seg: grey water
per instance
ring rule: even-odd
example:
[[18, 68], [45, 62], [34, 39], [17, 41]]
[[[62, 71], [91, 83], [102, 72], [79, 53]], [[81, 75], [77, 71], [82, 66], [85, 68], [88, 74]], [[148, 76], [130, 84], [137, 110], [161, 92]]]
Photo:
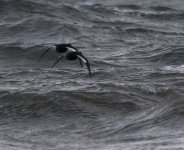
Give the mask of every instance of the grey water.
[[[0, 0], [0, 125], [0, 149], [5, 150], [136, 150], [184, 150], [184, 145], [184, 0], [178, 0], [64, 0]], [[59, 56], [53, 49], [39, 62], [37, 60], [46, 49], [60, 43], [71, 43], [81, 51], [88, 59], [91, 65], [92, 78], [89, 77], [86, 67], [81, 67], [78, 61], [69, 61], [64, 59], [57, 64], [55, 68], [50, 68]]]

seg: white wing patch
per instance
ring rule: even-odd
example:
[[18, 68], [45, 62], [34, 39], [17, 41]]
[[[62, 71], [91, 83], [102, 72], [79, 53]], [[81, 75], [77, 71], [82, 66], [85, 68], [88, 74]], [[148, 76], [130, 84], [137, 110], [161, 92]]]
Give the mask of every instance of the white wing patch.
[[70, 47], [67, 47], [67, 49], [71, 52], [76, 52], [78, 51]]
[[87, 63], [85, 59], [82, 57], [78, 55], [76, 56], [83, 61], [85, 63]]

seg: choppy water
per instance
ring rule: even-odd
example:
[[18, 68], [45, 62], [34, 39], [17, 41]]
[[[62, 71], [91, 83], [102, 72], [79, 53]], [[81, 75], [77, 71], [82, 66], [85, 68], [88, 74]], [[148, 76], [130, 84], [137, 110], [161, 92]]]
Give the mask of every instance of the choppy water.
[[[184, 0], [149, 0], [124, 0], [105, 0], [69, 0], [65, 1], [53, 0], [0, 0], [0, 104], [0, 149], [7, 150], [69, 150], [74, 149], [79, 150], [131, 150], [138, 149], [143, 150], [156, 149], [179, 150], [184, 149], [184, 35]], [[78, 62], [72, 62], [65, 60], [61, 61], [54, 69], [50, 67], [59, 56], [54, 51], [50, 51], [41, 62], [37, 62], [40, 55], [49, 47], [59, 43], [71, 43], [83, 52], [90, 62], [93, 75], [90, 79], [86, 68], [81, 68]]]

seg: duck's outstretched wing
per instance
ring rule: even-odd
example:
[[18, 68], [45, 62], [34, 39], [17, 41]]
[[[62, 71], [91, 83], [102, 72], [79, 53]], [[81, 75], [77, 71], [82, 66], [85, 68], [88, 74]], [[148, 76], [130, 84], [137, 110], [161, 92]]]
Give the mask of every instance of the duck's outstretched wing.
[[52, 69], [61, 59], [65, 56], [61, 56], [60, 58], [59, 56], [59, 60], [58, 58], [52, 66]]
[[38, 60], [38, 62], [42, 59], [45, 54], [51, 49], [51, 47], [47, 49], [46, 50], [43, 54], [42, 54]]
[[86, 64], [90, 77], [92, 77], [91, 70], [89, 62], [87, 58], [83, 56], [82, 52], [81, 54], [77, 55], [77, 56], [79, 59], [80, 60]]
[[83, 64], [81, 59], [79, 59], [79, 61], [82, 68], [83, 66]]

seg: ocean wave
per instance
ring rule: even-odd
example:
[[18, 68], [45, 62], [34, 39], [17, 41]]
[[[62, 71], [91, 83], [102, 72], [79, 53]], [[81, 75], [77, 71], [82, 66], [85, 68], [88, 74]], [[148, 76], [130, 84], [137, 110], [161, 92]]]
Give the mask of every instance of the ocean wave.
[[173, 45], [163, 46], [165, 45], [154, 48], [149, 48], [148, 46], [148, 50], [143, 52], [142, 50], [136, 50], [132, 52], [126, 54], [129, 60], [130, 59], [135, 59], [142, 60], [146, 60], [147, 62], [158, 63], [173, 65], [178, 65], [183, 64], [183, 58], [184, 54], [183, 47], [182, 45]]
[[153, 54], [153, 55], [149, 57], [151, 61], [156, 62], [160, 62], [170, 64], [179, 64], [183, 63], [184, 55], [183, 47], [172, 46], [167, 49], [163, 49], [163, 51], [162, 52], [157, 54]]
[[154, 6], [150, 7], [150, 8], [156, 11], [178, 11], [175, 9], [170, 7], [162, 6]]
[[131, 27], [125, 29], [125, 31], [129, 33], [133, 33], [137, 34], [135, 33], [150, 34], [155, 34], [170, 35], [183, 35], [183, 33], [174, 32], [161, 30], [159, 29], [154, 29], [143, 27], [134, 27], [130, 28]]
[[[184, 58], [183, 33], [183, 9], [178, 9], [183, 7], [181, 0], [175, 1], [142, 1], [129, 0], [125, 1], [99, 0], [66, 0], [60, 1], [40, 0], [36, 1], [30, 0], [0, 0], [0, 36], [0, 110], [0, 147], [6, 146], [5, 149], [11, 149], [12, 145], [18, 149], [29, 149], [33, 148], [42, 149], [52, 148], [59, 149], [76, 149], [76, 144], [78, 149], [134, 149], [138, 147], [143, 149], [158, 148], [169, 148], [173, 140], [179, 148], [183, 135], [183, 124], [184, 106], [183, 99], [184, 95], [183, 80], [184, 69], [183, 62]], [[90, 78], [86, 66], [81, 67], [79, 61], [68, 61], [64, 59], [53, 68], [51, 66], [61, 54], [56, 53], [54, 44], [70, 43], [81, 51], [88, 59], [91, 66], [92, 78]], [[52, 48], [39, 63], [38, 60], [47, 48]], [[93, 143], [88, 147], [87, 142]]]
[[[178, 92], [173, 88], [164, 89], [164, 87], [160, 87], [160, 88], [147, 85], [134, 85], [136, 84], [129, 85], [125, 84], [125, 85], [120, 84], [106, 83], [101, 83], [88, 85], [84, 85], [80, 84], [75, 81], [67, 81], [59, 82], [55, 80], [53, 83], [55, 85], [55, 89], [52, 84], [51, 86], [49, 82], [50, 75], [46, 75], [44, 79], [48, 85], [41, 85], [37, 82], [37, 87], [33, 86], [32, 89], [27, 87], [17, 90], [1, 90], [0, 95], [2, 110], [4, 110], [3, 107], [8, 105], [17, 107], [18, 106], [23, 109], [25, 107], [31, 109], [31, 105], [34, 105], [33, 109], [40, 107], [39, 110], [46, 109], [50, 109], [50, 111], [54, 111], [57, 113], [58, 109], [58, 116], [61, 112], [62, 115], [62, 109], [60, 112], [59, 107], [63, 107], [67, 108], [68, 103], [73, 103], [68, 109], [79, 109], [82, 113], [81, 105], [86, 105], [86, 107], [90, 107], [94, 105], [100, 109], [103, 108], [111, 110], [114, 110], [126, 113], [135, 112], [133, 111], [143, 110], [159, 102], [166, 96], [170, 98], [174, 97], [178, 95], [182, 95], [178, 90]], [[35, 82], [34, 79], [21, 81], [25, 84], [15, 83], [19, 80], [17, 77], [13, 83], [17, 85], [24, 86], [28, 85], [24, 82]], [[28, 75], [26, 70], [21, 72], [20, 78], [24, 75]], [[33, 70], [28, 74], [36, 74], [37, 72]], [[153, 96], [151, 99], [149, 96], [151, 93]], [[19, 72], [14, 72], [14, 74], [20, 74]], [[3, 85], [6, 86], [6, 83]], [[49, 87], [53, 87], [52, 89]], [[43, 88], [43, 90], [40, 89]]]
[[[166, 94], [167, 98], [165, 97], [159, 102], [157, 102], [156, 106], [155, 104], [151, 107], [143, 112], [138, 111], [140, 112], [131, 113], [131, 115], [126, 115], [126, 117], [120, 117], [114, 118], [110, 121], [107, 121], [105, 126], [97, 126], [92, 128], [92, 132], [88, 132], [87, 135], [90, 136], [97, 138], [101, 138], [110, 137], [112, 138], [121, 136], [122, 134], [127, 135], [143, 134], [152, 135], [152, 137], [156, 137], [160, 134], [159, 133], [155, 133], [160, 127], [160, 129], [164, 128], [175, 129], [175, 127], [180, 127], [178, 128], [183, 129], [182, 123], [184, 122], [183, 117], [184, 113], [183, 108], [184, 108], [184, 104], [182, 100], [181, 93], [176, 93], [173, 95], [174, 94], [170, 93]], [[181, 124], [178, 124], [178, 119], [179, 119]], [[175, 100], [172, 99], [174, 98]]]
[[59, 91], [53, 91], [53, 92], [42, 95], [34, 94], [35, 93], [18, 92], [12, 93], [5, 91], [1, 91], [1, 97], [0, 95], [1, 103], [0, 115], [1, 113], [2, 118], [0, 119], [8, 117], [19, 118], [23, 117], [28, 118], [35, 118], [48, 115], [53, 115], [60, 116], [68, 114], [83, 114], [88, 115], [86, 114], [96, 115], [95, 111], [93, 112], [92, 110], [88, 110], [88, 108], [93, 107], [96, 109], [109, 109], [109, 111], [115, 110], [125, 112], [129, 112], [134, 111], [137, 109], [139, 109], [136, 103], [132, 102], [124, 101], [112, 100], [113, 95], [106, 95], [109, 93], [102, 93], [99, 95], [104, 95], [103, 100], [101, 96], [100, 98], [98, 93], [79, 92]]
[[130, 5], [120, 5], [116, 6], [118, 9], [123, 10], [121, 9], [126, 9], [137, 10], [142, 9], [142, 7], [138, 5], [132, 5], [134, 4]]
[[9, 10], [11, 11], [9, 12], [16, 11], [18, 12], [21, 11], [19, 12], [23, 11], [24, 13], [29, 12], [41, 12], [41, 10], [44, 10], [49, 7], [47, 7], [48, 3], [43, 3], [37, 2], [26, 0], [22, 0], [18, 1], [14, 0], [2, 0], [1, 3], [1, 7], [5, 12], [7, 8]]
[[170, 12], [172, 13], [160, 14], [142, 14], [142, 16], [147, 18], [148, 19], [164, 20], [168, 21], [166, 20], [172, 20], [183, 19], [184, 17], [184, 12]]
[[166, 66], [162, 69], [165, 71], [171, 73], [179, 73], [184, 74], [184, 65], [174, 65], [170, 66]]
[[175, 20], [182, 19], [184, 16], [184, 12], [182, 10], [178, 10], [168, 7], [160, 6], [156, 6], [148, 8], [141, 7], [136, 5], [133, 7], [131, 7], [131, 5], [126, 6], [122, 5], [123, 6], [117, 6], [118, 9], [114, 9], [120, 12], [126, 16], [136, 17], [142, 19], [140, 18], [144, 18], [147, 19], [152, 20], [152, 19], [160, 21], [161, 20], [165, 20], [167, 21], [171, 20]]
[[80, 7], [85, 10], [93, 14], [94, 15], [100, 16], [104, 16], [105, 14], [109, 17], [116, 14], [117, 15], [116, 13], [117, 12], [107, 6], [99, 4], [95, 4], [93, 5], [81, 5]]

